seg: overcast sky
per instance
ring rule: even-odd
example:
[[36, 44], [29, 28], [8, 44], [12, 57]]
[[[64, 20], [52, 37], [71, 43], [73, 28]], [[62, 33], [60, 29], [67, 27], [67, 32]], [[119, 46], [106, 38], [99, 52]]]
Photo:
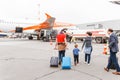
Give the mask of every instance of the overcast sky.
[[[120, 19], [120, 5], [113, 4], [109, 2], [111, 0], [0, 0], [0, 18], [11, 18], [15, 19], [20, 18], [22, 19], [23, 18], [25, 19], [27, 17], [31, 19], [34, 18], [38, 18], [38, 12], [40, 9], [40, 20], [43, 21], [45, 20], [46, 16], [45, 17], [44, 13], [47, 13], [56, 18], [56, 21], [60, 22], [64, 22], [78, 24], [90, 22], [94, 22], [99, 21], [109, 20]], [[40, 4], [40, 7], [37, 5]]]

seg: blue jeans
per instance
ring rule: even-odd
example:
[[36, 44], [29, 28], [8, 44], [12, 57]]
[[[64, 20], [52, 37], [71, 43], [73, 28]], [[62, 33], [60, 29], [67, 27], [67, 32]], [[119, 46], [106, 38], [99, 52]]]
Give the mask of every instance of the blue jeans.
[[107, 67], [109, 70], [112, 63], [113, 63], [118, 73], [119, 71], [120, 73], [120, 68], [117, 60], [116, 55], [117, 52], [112, 52], [110, 49], [110, 59], [108, 63]]
[[85, 63], [86, 61], [89, 65], [91, 58], [91, 54], [85, 54]]
[[59, 50], [59, 63], [63, 62], [62, 61], [62, 59], [65, 55], [65, 50], [61, 50], [60, 52]]

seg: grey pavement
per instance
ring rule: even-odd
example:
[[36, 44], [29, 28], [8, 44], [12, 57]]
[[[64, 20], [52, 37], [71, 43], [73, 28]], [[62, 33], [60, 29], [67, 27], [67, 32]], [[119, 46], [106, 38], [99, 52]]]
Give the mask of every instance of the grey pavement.
[[[107, 64], [109, 55], [106, 55], [102, 54], [104, 44], [99, 44], [93, 43], [94, 50], [93, 51], [92, 55], [91, 64], [90, 65], [84, 64], [84, 53], [81, 52], [80, 55], [80, 63], [76, 66], [73, 65], [73, 59], [72, 50], [74, 47], [74, 43], [68, 44], [68, 48], [66, 51], [66, 56], [70, 56], [72, 61], [72, 69], [70, 70], [62, 70], [60, 65], [58, 68], [52, 68], [48, 65], [50, 65], [50, 60], [51, 56], [58, 56], [58, 51], [53, 49], [55, 44], [54, 41], [52, 45], [51, 46], [49, 42], [43, 42], [35, 40], [31, 40], [31, 41], [24, 39], [0, 39], [0, 80], [120, 80], [120, 75], [115, 75], [111, 73], [115, 71], [116, 70], [111, 70], [108, 72], [104, 71], [104, 68]], [[81, 48], [82, 42], [80, 42], [78, 43], [80, 50]], [[120, 57], [120, 52], [117, 55], [119, 59]], [[120, 58], [119, 60], [119, 65], [120, 63]]]

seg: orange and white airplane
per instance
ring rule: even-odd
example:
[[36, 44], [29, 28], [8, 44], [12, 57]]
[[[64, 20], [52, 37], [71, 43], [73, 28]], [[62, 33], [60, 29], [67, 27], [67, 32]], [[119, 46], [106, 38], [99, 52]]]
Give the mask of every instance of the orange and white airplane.
[[[55, 20], [55, 19], [56, 18], [52, 17], [46, 13], [45, 14], [47, 17], [47, 19], [43, 22], [39, 24], [31, 26], [26, 26], [22, 27], [23, 32], [25, 32], [28, 33], [26, 32], [30, 33], [41, 30], [42, 29], [49, 29], [53, 28]], [[15, 32], [15, 30], [10, 30], [10, 32]], [[19, 28], [19, 27], [18, 26], [18, 28]], [[33, 32], [30, 32], [31, 31]]]
[[[67, 28], [75, 26], [74, 24], [65, 23], [59, 22], [55, 22], [55, 18], [46, 13], [45, 14], [47, 18], [45, 21], [39, 24], [31, 22], [24, 21], [20, 22], [21, 21], [8, 20], [4, 19], [0, 19], [0, 31], [1, 33], [0, 34], [3, 34], [4, 31], [5, 35], [7, 33], [11, 33], [12, 31], [12, 33], [16, 32], [17, 28], [21, 28], [23, 33], [32, 34], [38, 34], [38, 32], [42, 29], [60, 29]], [[31, 26], [32, 25], [34, 26]]]

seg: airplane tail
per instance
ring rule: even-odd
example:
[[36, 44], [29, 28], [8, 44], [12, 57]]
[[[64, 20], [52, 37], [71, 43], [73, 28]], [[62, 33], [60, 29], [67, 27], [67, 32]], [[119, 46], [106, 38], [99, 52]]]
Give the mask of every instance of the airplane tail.
[[30, 30], [35, 29], [36, 30], [45, 29], [49, 29], [53, 28], [55, 20], [55, 19], [56, 18], [52, 17], [46, 13], [44, 14], [48, 17], [47, 18], [43, 23], [37, 25], [31, 26], [24, 28], [22, 29], [25, 30]]
[[[43, 24], [46, 23], [48, 24], [48, 29], [53, 28], [55, 20], [55, 19], [56, 18], [52, 17], [46, 13], [45, 13], [47, 17], [47, 19], [44, 23], [43, 21]], [[47, 27], [47, 26], [46, 25], [46, 27]]]
[[52, 17], [48, 14], [46, 12], [45, 14], [47, 17], [47, 19]]

